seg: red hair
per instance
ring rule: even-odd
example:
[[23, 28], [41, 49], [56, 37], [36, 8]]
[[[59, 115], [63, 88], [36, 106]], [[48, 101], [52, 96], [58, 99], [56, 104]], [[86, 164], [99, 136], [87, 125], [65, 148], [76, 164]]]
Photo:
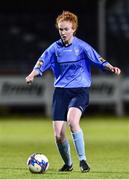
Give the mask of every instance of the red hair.
[[78, 27], [78, 18], [75, 14], [70, 12], [71, 11], [63, 11], [62, 14], [58, 15], [58, 17], [56, 19], [56, 27], [58, 30], [58, 23], [62, 21], [68, 21], [72, 23], [72, 28], [76, 31]]

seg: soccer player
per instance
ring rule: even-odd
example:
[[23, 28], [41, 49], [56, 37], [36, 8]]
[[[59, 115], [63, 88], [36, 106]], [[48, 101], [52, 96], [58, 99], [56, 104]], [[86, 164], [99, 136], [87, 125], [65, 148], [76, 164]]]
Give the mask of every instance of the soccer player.
[[79, 164], [81, 172], [87, 172], [91, 170], [87, 162], [87, 159], [85, 151], [85, 146], [83, 132], [80, 126], [80, 119], [84, 111], [87, 107], [89, 102], [89, 88], [91, 85], [91, 64], [93, 64], [97, 67], [103, 70], [107, 70], [117, 75], [121, 74], [121, 70], [117, 67], [113, 66], [99, 55], [89, 44], [80, 39], [75, 36], [76, 31], [78, 27], [78, 17], [74, 14], [68, 11], [63, 11], [56, 19], [56, 26], [59, 32], [60, 39], [51, 44], [43, 53], [38, 60], [32, 71], [26, 78], [26, 83], [32, 83], [36, 76], [42, 76], [43, 72], [49, 69], [52, 70], [55, 78], [54, 81], [54, 86], [55, 88], [53, 96], [52, 108], [53, 130], [54, 128], [55, 141], [59, 152], [65, 164], [58, 171], [73, 171], [73, 164], [70, 151], [70, 146], [67, 138], [66, 137], [66, 124], [68, 124], [70, 128], [71, 134], [79, 160]]

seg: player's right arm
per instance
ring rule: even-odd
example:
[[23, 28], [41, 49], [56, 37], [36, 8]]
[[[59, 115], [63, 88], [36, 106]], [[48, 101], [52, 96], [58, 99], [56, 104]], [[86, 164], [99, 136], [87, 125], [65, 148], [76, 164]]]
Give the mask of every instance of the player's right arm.
[[51, 69], [51, 62], [54, 57], [54, 51], [55, 53], [54, 49], [55, 49], [54, 47], [54, 43], [46, 49], [40, 57], [36, 63], [32, 71], [25, 79], [27, 84], [31, 84], [36, 76], [42, 76], [43, 72], [49, 69], [50, 67]]
[[[40, 76], [38, 75], [42, 75], [41, 71], [42, 65], [44, 68], [43, 64], [44, 66], [44, 60], [43, 59], [39, 59], [36, 63], [32, 71], [26, 78], [26, 83], [30, 85], [31, 85], [35, 77]], [[41, 57], [42, 57], [42, 56], [41, 55]]]
[[38, 71], [34, 69], [25, 79], [26, 79], [26, 83], [28, 84], [32, 84], [33, 81], [35, 77], [39, 75], [39, 72]]

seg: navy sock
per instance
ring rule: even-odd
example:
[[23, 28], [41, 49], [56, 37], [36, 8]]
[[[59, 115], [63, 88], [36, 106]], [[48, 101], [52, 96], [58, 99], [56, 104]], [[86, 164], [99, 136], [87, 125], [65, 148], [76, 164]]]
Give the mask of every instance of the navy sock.
[[72, 162], [70, 150], [70, 146], [68, 142], [68, 140], [66, 140], [62, 143], [60, 143], [56, 142], [58, 149], [63, 160], [65, 164], [70, 165], [68, 166], [72, 165]]

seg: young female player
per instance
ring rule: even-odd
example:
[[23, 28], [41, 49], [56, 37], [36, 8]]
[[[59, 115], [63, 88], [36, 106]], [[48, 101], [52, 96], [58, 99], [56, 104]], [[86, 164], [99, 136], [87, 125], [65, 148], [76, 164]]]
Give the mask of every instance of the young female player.
[[79, 164], [81, 172], [89, 172], [90, 168], [87, 162], [87, 156], [86, 158], [84, 139], [83, 132], [80, 126], [80, 119], [84, 111], [87, 107], [89, 102], [89, 88], [91, 84], [91, 72], [90, 68], [92, 63], [97, 67], [103, 70], [107, 70], [119, 75], [121, 71], [118, 67], [115, 67], [101, 57], [89, 44], [78, 38], [75, 35], [78, 25], [78, 19], [76, 15], [68, 11], [63, 11], [56, 19], [56, 26], [59, 32], [60, 39], [56, 41], [47, 48], [40, 57], [37, 62], [31, 73], [26, 77], [26, 82], [29, 83], [33, 82], [34, 77], [41, 75], [42, 76], [43, 72], [49, 69], [52, 70], [55, 78], [54, 83], [55, 90], [54, 90], [52, 106], [52, 115], [54, 132], [56, 145], [63, 160], [65, 164], [58, 171], [72, 171], [73, 167], [73, 164], [70, 151], [70, 146], [68, 141], [66, 137], [66, 124], [68, 124], [70, 128], [71, 133], [75, 147], [79, 160]]

